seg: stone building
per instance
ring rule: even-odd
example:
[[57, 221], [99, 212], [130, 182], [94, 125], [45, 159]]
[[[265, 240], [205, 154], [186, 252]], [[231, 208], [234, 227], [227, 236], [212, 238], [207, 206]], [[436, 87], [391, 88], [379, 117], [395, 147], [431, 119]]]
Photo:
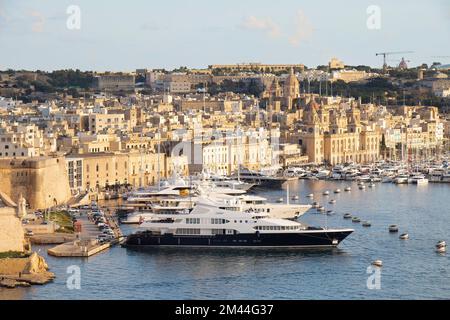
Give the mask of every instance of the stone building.
[[[135, 187], [143, 187], [153, 185], [158, 181], [158, 169], [159, 168], [159, 178], [170, 176], [175, 169], [179, 170], [182, 175], [188, 174], [188, 167], [186, 158], [174, 159], [167, 157], [162, 153], [158, 155], [154, 153], [133, 151], [128, 152], [76, 154], [66, 156], [66, 163], [68, 174], [68, 183], [73, 194], [88, 192], [92, 192], [115, 186], [128, 185]], [[181, 167], [174, 169], [174, 165]]]
[[100, 90], [117, 91], [133, 91], [135, 87], [135, 76], [131, 74], [101, 74], [103, 75], [98, 75], [94, 77], [94, 87]]
[[304, 130], [298, 134], [299, 143], [307, 154], [310, 163], [328, 163], [333, 165], [348, 162], [368, 163], [378, 160], [380, 156], [380, 151], [381, 133], [367, 125], [362, 125], [360, 109], [353, 104], [346, 110], [340, 106], [333, 107], [327, 106], [321, 106], [313, 100], [305, 107], [303, 122]]

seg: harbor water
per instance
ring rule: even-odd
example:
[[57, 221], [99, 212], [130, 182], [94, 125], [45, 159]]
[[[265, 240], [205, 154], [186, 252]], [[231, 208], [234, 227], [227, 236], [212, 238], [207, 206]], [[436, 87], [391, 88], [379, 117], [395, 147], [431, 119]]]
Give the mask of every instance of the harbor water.
[[[356, 229], [337, 249], [328, 250], [270, 249], [198, 249], [190, 248], [156, 249], [137, 251], [116, 247], [87, 259], [57, 258], [47, 256], [46, 252], [49, 247], [36, 245], [32, 248], [44, 256], [56, 278], [53, 283], [30, 288], [0, 289], [0, 299], [270, 299], [450, 299], [450, 265], [449, 254], [435, 253], [435, 244], [440, 240], [450, 241], [450, 184], [410, 185], [376, 184], [374, 188], [359, 190], [355, 182], [298, 180], [289, 183], [289, 199], [298, 194], [301, 204], [316, 201], [336, 214], [329, 216], [317, 213], [313, 208], [299, 220], [314, 226], [347, 227]], [[73, 273], [67, 273], [69, 266], [78, 266], [81, 273], [81, 288], [69, 289], [66, 282]], [[281, 198], [287, 199], [285, 185], [284, 190], [265, 190], [257, 193], [274, 202]], [[369, 220], [373, 225], [367, 228], [358, 223], [343, 219], [344, 213], [350, 213], [364, 221]], [[383, 265], [378, 274], [370, 263], [377, 259], [383, 260]], [[393, 224], [399, 225], [399, 233], [389, 233], [388, 227]], [[137, 227], [123, 226], [124, 233], [134, 232]], [[411, 235], [409, 240], [398, 239], [403, 232]], [[322, 196], [324, 190], [330, 190], [330, 196]], [[314, 194], [314, 200], [305, 197], [310, 193]], [[343, 190], [348, 186], [352, 187], [351, 193]], [[337, 188], [341, 189], [341, 194], [332, 193]], [[329, 204], [330, 199], [336, 199], [336, 204]], [[374, 274], [379, 278], [373, 282]]]

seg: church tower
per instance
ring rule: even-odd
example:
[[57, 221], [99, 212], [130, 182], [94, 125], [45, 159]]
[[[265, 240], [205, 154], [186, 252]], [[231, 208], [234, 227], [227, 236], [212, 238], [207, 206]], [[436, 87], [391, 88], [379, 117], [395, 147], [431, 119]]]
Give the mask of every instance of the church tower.
[[294, 72], [293, 68], [291, 68], [288, 77], [287, 77], [283, 87], [283, 97], [285, 101], [285, 105], [287, 108], [287, 110], [292, 110], [293, 104], [293, 100], [299, 98], [300, 94], [300, 85], [298, 80]]

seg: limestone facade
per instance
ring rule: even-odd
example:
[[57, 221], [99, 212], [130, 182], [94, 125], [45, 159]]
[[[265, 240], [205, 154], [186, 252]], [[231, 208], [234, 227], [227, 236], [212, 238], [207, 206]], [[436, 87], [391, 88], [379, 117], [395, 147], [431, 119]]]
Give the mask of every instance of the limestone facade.
[[26, 201], [32, 209], [45, 209], [57, 205], [63, 204], [69, 200], [71, 196], [65, 164], [64, 158], [60, 157], [37, 157], [39, 158], [15, 159], [0, 159], [0, 189], [6, 194], [16, 203], [22, 194]]

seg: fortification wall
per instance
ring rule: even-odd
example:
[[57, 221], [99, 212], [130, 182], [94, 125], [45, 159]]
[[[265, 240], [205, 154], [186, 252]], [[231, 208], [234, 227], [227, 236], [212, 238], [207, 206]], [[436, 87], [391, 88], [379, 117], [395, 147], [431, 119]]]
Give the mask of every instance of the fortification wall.
[[0, 252], [6, 252], [10, 251], [23, 252], [24, 250], [24, 245], [25, 241], [24, 236], [24, 231], [21, 223], [19, 219], [15, 214], [16, 212], [14, 208], [0, 207]]
[[27, 159], [6, 159], [0, 160], [0, 190], [8, 195], [13, 201], [17, 202], [21, 194], [32, 209], [45, 209], [57, 205], [66, 203], [70, 199], [71, 195], [68, 180], [67, 170], [66, 170], [64, 158], [31, 158]]

